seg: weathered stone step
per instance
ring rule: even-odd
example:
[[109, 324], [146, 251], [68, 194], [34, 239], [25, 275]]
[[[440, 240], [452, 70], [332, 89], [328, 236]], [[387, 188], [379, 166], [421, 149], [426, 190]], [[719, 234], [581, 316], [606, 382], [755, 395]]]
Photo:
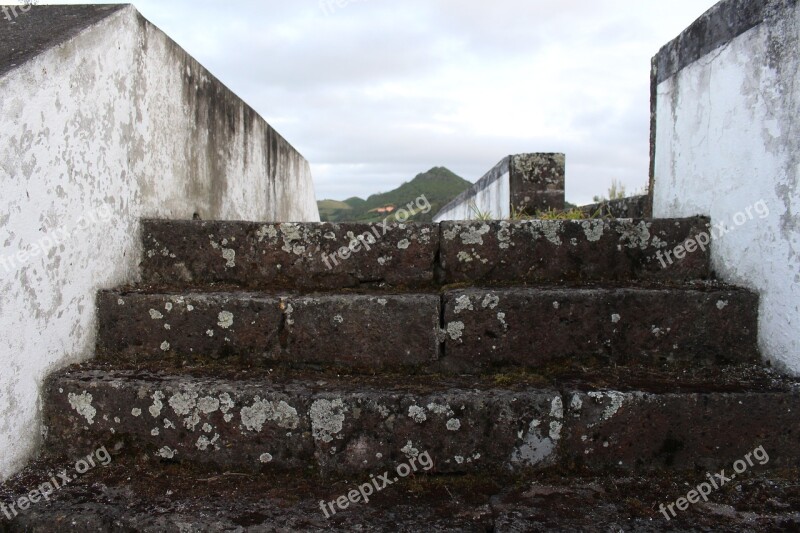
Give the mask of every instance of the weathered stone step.
[[[681, 280], [704, 279], [709, 277], [709, 219], [701, 217], [684, 219], [619, 219], [500, 221], [441, 222], [441, 263], [446, 283], [532, 282], [650, 280]], [[691, 252], [679, 252], [680, 260], [673, 253], [677, 246], [685, 247], [687, 239], [692, 239]], [[697, 243], [698, 239], [704, 243], [701, 248]]]
[[434, 283], [436, 255], [439, 247], [439, 227], [432, 224], [416, 224], [398, 225], [346, 223], [264, 223], [209, 221], [175, 221], [143, 220], [142, 225], [143, 247], [142, 275], [144, 282], [179, 287], [201, 287], [211, 283], [228, 284], [251, 289], [319, 289], [381, 285], [420, 287]]
[[620, 364], [659, 364], [666, 361], [705, 364], [757, 362], [757, 296], [748, 291], [730, 288], [682, 289], [630, 288], [518, 288], [449, 290], [443, 293], [279, 295], [260, 293], [189, 293], [181, 295], [139, 293], [101, 292], [98, 297], [99, 321], [97, 357], [104, 361], [143, 363], [168, 360], [177, 366], [204, 364], [246, 367], [285, 363], [347, 367], [368, 372], [409, 367], [435, 372], [476, 373], [507, 366], [533, 367], [575, 360]]
[[[795, 386], [767, 392], [685, 393], [537, 388], [508, 389], [481, 385], [462, 387], [442, 381], [411, 384], [408, 380], [369, 387], [340, 381], [221, 380], [177, 375], [159, 376], [133, 372], [74, 369], [53, 376], [46, 387], [45, 419], [49, 449], [77, 456], [87, 449], [120, 441], [158, 460], [256, 472], [314, 467], [325, 473], [377, 472], [400, 463], [431, 458], [431, 474], [505, 469], [518, 470], [546, 468], [632, 471], [709, 469], [727, 467], [761, 445], [771, 458], [758, 468], [777, 469], [796, 464], [800, 457], [800, 393]], [[737, 439], [724, 437], [734, 427]]]
[[[142, 274], [144, 283], [179, 288], [219, 284], [257, 290], [394, 286], [415, 288], [452, 283], [670, 280], [706, 279], [709, 275], [708, 243], [700, 235], [708, 235], [708, 220], [704, 218], [647, 220], [555, 220], [476, 222], [395, 225], [373, 224], [207, 222], [143, 220], [143, 247]], [[674, 254], [673, 250], [691, 238], [693, 252]]]
[[444, 294], [444, 328], [448, 333], [442, 367], [451, 372], [473, 372], [510, 365], [537, 367], [568, 360], [594, 358], [601, 362], [617, 364], [655, 364], [675, 361], [708, 364], [758, 362], [757, 329], [758, 295], [745, 290], [729, 288], [681, 289], [604, 288], [566, 289], [510, 288], [506, 289], [470, 289], [449, 291]]
[[439, 294], [361, 295], [356, 294], [280, 295], [245, 293], [189, 293], [182, 295], [131, 293], [125, 294], [112, 291], [98, 294], [99, 331], [96, 355], [101, 360], [145, 363], [167, 359], [179, 364], [211, 363], [244, 366], [262, 366], [281, 362], [351, 366], [375, 370], [384, 367], [419, 366], [437, 360], [440, 354], [440, 298]]
[[[798, 530], [800, 518], [795, 505], [800, 492], [791, 471], [779, 477], [756, 467], [727, 486], [683, 510], [666, 506], [707, 480], [703, 473], [669, 474], [662, 472], [649, 476], [591, 476], [565, 479], [557, 474], [520, 475], [428, 476], [418, 474], [384, 486], [383, 479], [369, 489], [370, 475], [342, 480], [297, 476], [292, 479], [275, 476], [188, 474], [169, 468], [142, 470], [142, 466], [117, 455], [112, 462], [91, 471], [24, 512], [9, 511], [9, 522], [0, 512], [0, 532], [50, 533], [56, 524], [59, 531], [125, 532], [286, 531], [363, 531], [392, 533], [493, 532], [501, 533], [575, 531], [695, 532], [700, 531], [753, 532]], [[66, 458], [61, 462], [33, 465], [9, 483], [6, 503], [17, 499], [74, 459]]]

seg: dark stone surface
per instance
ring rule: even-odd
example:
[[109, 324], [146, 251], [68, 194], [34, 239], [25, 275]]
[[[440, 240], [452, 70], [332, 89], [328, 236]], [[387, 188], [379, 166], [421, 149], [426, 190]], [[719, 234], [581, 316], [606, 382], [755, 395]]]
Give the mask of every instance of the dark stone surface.
[[0, 76], [45, 51], [67, 41], [89, 27], [127, 6], [127, 3], [118, 5], [84, 5], [0, 6]]
[[689, 219], [628, 220], [540, 220], [505, 222], [500, 221], [442, 222], [441, 227], [441, 261], [446, 283], [530, 282], [653, 280], [679, 280], [704, 279], [709, 276], [709, 251], [697, 250], [671, 265], [665, 259], [663, 267], [656, 254], [675, 248], [686, 239], [708, 231], [708, 218], [697, 217]]
[[98, 295], [99, 327], [97, 354], [101, 360], [128, 363], [143, 363], [167, 360], [179, 366], [184, 363], [247, 366], [262, 366], [276, 363], [321, 364], [358, 368], [374, 371], [386, 367], [418, 366], [439, 359], [440, 296], [436, 294], [362, 295], [353, 294], [283, 295], [243, 293], [188, 293], [184, 295], [102, 292]]
[[638, 219], [649, 218], [649, 213], [650, 209], [649, 198], [647, 195], [640, 195], [620, 199], [612, 200], [581, 206], [580, 209], [583, 214], [588, 217], [619, 218], [631, 218]]
[[604, 392], [575, 393], [569, 404], [581, 408], [571, 408], [567, 414], [569, 431], [565, 433], [564, 448], [573, 462], [594, 469], [609, 468], [631, 470], [654, 469], [669, 469], [717, 472], [724, 467], [729, 474], [734, 474], [734, 463], [763, 445], [769, 460], [750, 458], [754, 464], [747, 466], [747, 470], [758, 471], [796, 467], [800, 458], [800, 420], [797, 416], [800, 388], [793, 393], [689, 394], [659, 394]]
[[[530, 532], [573, 531], [606, 533], [624, 531], [647, 532], [693, 532], [704, 531], [737, 532], [792, 531], [800, 528], [800, 513], [796, 512], [800, 490], [792, 477], [770, 477], [753, 473], [711, 496], [711, 502], [693, 505], [667, 522], [658, 507], [672, 502], [702, 480], [702, 474], [675, 476], [664, 475], [612, 477], [600, 476], [563, 479], [556, 475], [529, 477], [494, 476], [490, 478], [465, 476], [420, 477], [404, 480], [373, 495], [368, 503], [358, 502], [326, 519], [320, 508], [320, 501], [331, 502], [368, 478], [360, 478], [321, 483], [318, 479], [297, 478], [290, 480], [268, 476], [187, 476], [174, 471], [152, 472], [118, 458], [110, 466], [89, 474], [48, 501], [39, 504], [10, 522], [0, 515], [0, 532], [31, 532], [72, 531], [172, 533], [209, 531], [266, 532], [368, 531], [385, 532]], [[9, 499], [47, 475], [47, 465], [37, 465], [18, 475], [7, 488], [0, 485], [0, 498]]]
[[563, 210], [565, 202], [565, 155], [558, 153], [537, 153], [516, 155], [511, 157], [510, 166], [510, 199], [512, 212], [525, 213], [533, 215], [540, 211], [557, 210]]
[[[143, 282], [196, 287], [214, 283], [229, 284], [251, 289], [326, 289], [387, 284], [393, 286], [423, 286], [433, 283], [435, 258], [439, 243], [438, 226], [429, 224], [388, 225], [384, 228], [383, 224], [329, 223], [318, 224], [179, 221], [144, 220], [143, 227], [144, 258], [142, 264]], [[345, 260], [340, 254], [334, 259], [330, 255], [352, 244], [354, 250]]]
[[507, 289], [472, 289], [452, 291], [445, 294], [444, 319], [447, 335], [443, 364], [449, 371], [473, 372], [511, 365], [534, 367], [571, 360], [594, 359], [613, 364], [659, 364], [665, 361], [680, 361], [695, 364], [758, 362], [757, 331], [758, 296], [745, 290], [609, 289], [576, 289], [512, 288]]

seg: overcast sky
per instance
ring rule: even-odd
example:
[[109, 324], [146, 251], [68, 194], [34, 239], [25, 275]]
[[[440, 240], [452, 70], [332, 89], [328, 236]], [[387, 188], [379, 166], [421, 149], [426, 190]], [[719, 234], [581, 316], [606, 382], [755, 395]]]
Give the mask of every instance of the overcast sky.
[[[556, 150], [567, 154], [567, 200], [587, 204], [595, 194], [605, 194], [613, 178], [620, 179], [631, 193], [647, 183], [649, 148], [649, 58], [716, 2], [709, 0], [244, 0], [229, 2], [204, 0], [138, 0], [136, 7], [252, 106], [311, 161], [318, 199], [362, 196], [390, 190], [433, 166], [444, 166], [474, 182], [507, 154]], [[84, 0], [66, 0], [52, 3], [88, 3]]]

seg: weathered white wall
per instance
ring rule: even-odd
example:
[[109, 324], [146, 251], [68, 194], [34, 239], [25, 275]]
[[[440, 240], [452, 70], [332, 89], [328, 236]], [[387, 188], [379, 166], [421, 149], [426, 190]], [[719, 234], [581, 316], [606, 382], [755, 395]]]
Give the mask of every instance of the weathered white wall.
[[[657, 105], [653, 208], [655, 217], [678, 217], [699, 214], [710, 215], [714, 224], [723, 223], [734, 229], [714, 242], [712, 248], [713, 266], [722, 279], [758, 290], [761, 295], [760, 324], [760, 348], [769, 361], [800, 375], [800, 74], [800, 3], [776, 1], [767, 3], [766, 20], [688, 66], [657, 86]], [[732, 218], [761, 200], [766, 204], [770, 214], [763, 218], [758, 215], [738, 226]]]
[[205, 219], [242, 219], [264, 221], [316, 221], [318, 215], [308, 163], [260, 118], [154, 26], [146, 22], [133, 7], [126, 7], [62, 45], [49, 50], [0, 78], [0, 325], [0, 480], [17, 470], [37, 450], [40, 434], [40, 385], [49, 372], [92, 356], [95, 336], [95, 291], [136, 281], [140, 252], [138, 228], [140, 218], [191, 218], [196, 213]]
[[471, 188], [444, 207], [434, 218], [434, 222], [472, 220], [477, 218], [476, 210], [483, 214], [489, 214], [494, 219], [508, 219], [511, 213], [510, 176], [510, 157], [505, 158]]

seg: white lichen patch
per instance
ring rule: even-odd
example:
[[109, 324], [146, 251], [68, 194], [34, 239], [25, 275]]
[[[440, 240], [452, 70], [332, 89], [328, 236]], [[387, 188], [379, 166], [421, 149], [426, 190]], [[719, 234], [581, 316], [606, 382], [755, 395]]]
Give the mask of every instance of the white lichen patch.
[[509, 328], [509, 327], [506, 321], [505, 322], [506, 314], [501, 312], [497, 314], [497, 319], [500, 323], [503, 328], [506, 332]]
[[560, 437], [560, 427], [551, 425], [550, 434], [545, 438], [540, 431], [541, 421], [535, 420], [530, 423], [526, 434], [523, 430], [520, 436], [522, 443], [513, 450], [509, 461], [513, 464], [525, 466], [535, 466], [548, 461], [554, 454], [557, 444], [558, 437]]
[[551, 409], [550, 416], [554, 418], [562, 419], [564, 414], [563, 409], [563, 402], [561, 396], [555, 396], [551, 402]]
[[468, 253], [465, 251], [460, 251], [457, 256], [457, 258], [460, 262], [465, 263], [469, 263], [473, 261], [473, 257]]
[[153, 418], [159, 417], [163, 408], [163, 403], [162, 401], [165, 397], [164, 393], [160, 391], [155, 391], [152, 397], [153, 401], [153, 405], [149, 407], [149, 412]]
[[570, 409], [574, 412], [576, 412], [580, 411], [583, 405], [583, 402], [579, 394], [574, 394], [571, 399], [570, 405]]
[[235, 407], [235, 403], [231, 397], [229, 393], [223, 393], [219, 395], [219, 408], [221, 412], [227, 414]]
[[257, 396], [252, 406], [246, 406], [241, 409], [241, 417], [242, 425], [250, 431], [260, 432], [267, 421], [271, 422], [284, 429], [295, 429], [299, 426], [300, 422], [297, 410], [284, 401], [275, 402], [262, 400]]
[[164, 318], [163, 314], [157, 310], [153, 309], [150, 309], [149, 312], [151, 319], [155, 320], [159, 320]]
[[165, 418], [163, 421], [163, 425], [165, 429], [175, 429], [176, 427], [173, 422], [168, 419]]
[[550, 422], [550, 427], [549, 436], [551, 440], [556, 441], [560, 438], [560, 434], [563, 427], [563, 423], [556, 421]]
[[404, 239], [400, 241], [399, 241], [397, 245], [398, 249], [404, 250], [408, 249], [410, 245], [410, 241], [408, 239]]
[[420, 453], [418, 449], [413, 446], [413, 442], [409, 440], [405, 446], [400, 451], [409, 458], [414, 458], [418, 457], [419, 453]]
[[313, 437], [326, 443], [332, 442], [334, 438], [342, 431], [345, 418], [345, 414], [348, 410], [342, 399], [328, 400], [321, 399], [314, 402], [311, 407], [309, 413], [311, 420]]
[[454, 456], [454, 459], [456, 463], [460, 465], [464, 463], [465, 459], [463, 456]]
[[500, 299], [497, 295], [493, 294], [487, 294], [484, 298], [481, 305], [484, 310], [488, 308], [493, 310], [499, 305]]
[[454, 313], [459, 314], [463, 311], [468, 310], [473, 311], [474, 309], [473, 305], [469, 296], [467, 295], [461, 295], [456, 298], [456, 303], [454, 309]]
[[173, 308], [173, 304], [170, 302], [166, 302], [165, 305], [165, 310], [169, 312], [171, 312]]
[[273, 455], [269, 453], [265, 453], [260, 456], [259, 461], [264, 464], [265, 464], [269, 463], [273, 461]]
[[333, 318], [333, 322], [337, 323], [338, 324], [343, 324], [344, 320], [344, 318], [340, 315], [335, 315]]
[[78, 395], [71, 393], [68, 394], [68, 400], [71, 406], [77, 413], [85, 418], [90, 426], [93, 424], [97, 411], [92, 405], [93, 396], [85, 391]]
[[210, 433], [213, 431], [213, 427], [208, 423], [204, 423], [202, 427], [202, 431], [206, 433]]
[[160, 346], [160, 349], [165, 352], [170, 350], [171, 347], [169, 342], [168, 341], [164, 341]]
[[278, 230], [272, 225], [265, 225], [258, 229], [256, 233], [259, 242], [263, 242], [268, 236], [273, 244], [277, 242]]
[[644, 221], [642, 221], [637, 225], [627, 224], [621, 228], [620, 233], [621, 233], [620, 242], [621, 243], [629, 248], [639, 248], [643, 251], [648, 247], [651, 235], [649, 229], [649, 225]]
[[408, 410], [408, 416], [413, 420], [418, 423], [422, 423], [427, 420], [427, 416], [425, 412], [424, 408], [416, 405], [411, 405]]
[[141, 416], [142, 412], [142, 410], [138, 408], [134, 408], [131, 410], [131, 414], [132, 416], [137, 418]]
[[222, 251], [222, 256], [226, 261], [226, 267], [231, 268], [236, 266], [235, 258], [236, 254], [235, 250], [231, 249], [224, 248]]
[[461, 427], [461, 423], [459, 419], [451, 418], [453, 419], [448, 420], [446, 424], [447, 429], [450, 431], [458, 431]]
[[168, 402], [177, 416], [182, 416], [189, 415], [196, 406], [198, 394], [195, 392], [180, 392], [173, 395]]
[[602, 237], [604, 233], [605, 227], [605, 222], [602, 220], [587, 220], [580, 223], [583, 229], [587, 239], [590, 242], [595, 242], [599, 241]]
[[217, 325], [224, 329], [229, 329], [233, 325], [234, 321], [234, 316], [231, 312], [227, 311], [221, 311], [218, 316], [218, 321]]
[[207, 415], [216, 412], [220, 407], [220, 402], [218, 399], [211, 397], [203, 397], [198, 400], [197, 405], [198, 410], [202, 413]]
[[151, 436], [155, 437], [159, 436], [160, 432], [159, 428], [155, 428], [151, 430]]
[[552, 221], [534, 220], [529, 222], [528, 228], [534, 239], [538, 239], [540, 236], [544, 236], [549, 242], [557, 246], [563, 245], [560, 235], [563, 225], [562, 221]]
[[560, 303], [558, 301], [554, 301], [553, 303], [553, 307], [556, 311], [557, 310], [560, 308]]
[[445, 240], [450, 241], [455, 239], [458, 234], [459, 229], [460, 231], [460, 226], [456, 225], [451, 229], [445, 229], [442, 234]]
[[465, 328], [465, 323], [458, 321], [460, 322], [452, 322], [447, 325], [446, 331], [450, 338], [454, 341], [460, 339], [463, 335]]
[[167, 446], [165, 446], [159, 450], [156, 455], [162, 458], [167, 459], [172, 459], [178, 454], [177, 450], [174, 450]]
[[716, 303], [716, 306], [718, 310], [722, 310], [728, 306], [729, 304], [729, 302], [728, 301], [720, 300]]
[[428, 404], [427, 408], [431, 413], [451, 417], [455, 414], [449, 404], [439, 404], [432, 402]]
[[388, 303], [388, 300], [383, 298], [379, 298], [377, 301], [380, 305], [385, 307]]
[[484, 223], [479, 227], [470, 227], [459, 235], [464, 245], [484, 245], [483, 236], [489, 233], [490, 229], [489, 225]]
[[206, 331], [206, 335], [209, 337], [213, 337], [214, 335], [214, 331], [210, 329]]
[[660, 328], [654, 325], [653, 325], [651, 329], [652, 334], [656, 336], [658, 338], [662, 337], [668, 334], [671, 330], [671, 328], [665, 328], [667, 329]]
[[207, 451], [209, 447], [214, 446], [214, 448], [218, 450], [220, 448], [216, 444], [220, 437], [219, 434], [215, 434], [211, 439], [204, 435], [200, 436], [197, 441], [196, 446], [200, 451]]
[[612, 323], [617, 324], [615, 323], [619, 323], [621, 319], [621, 316], [618, 314], [612, 314], [611, 319]]
[[603, 403], [607, 398], [608, 404], [602, 415], [602, 420], [604, 421], [610, 419], [617, 413], [624, 403], [625, 396], [623, 393], [614, 391], [608, 391], [604, 392], [589, 392], [588, 396], [593, 399], [598, 403]]

